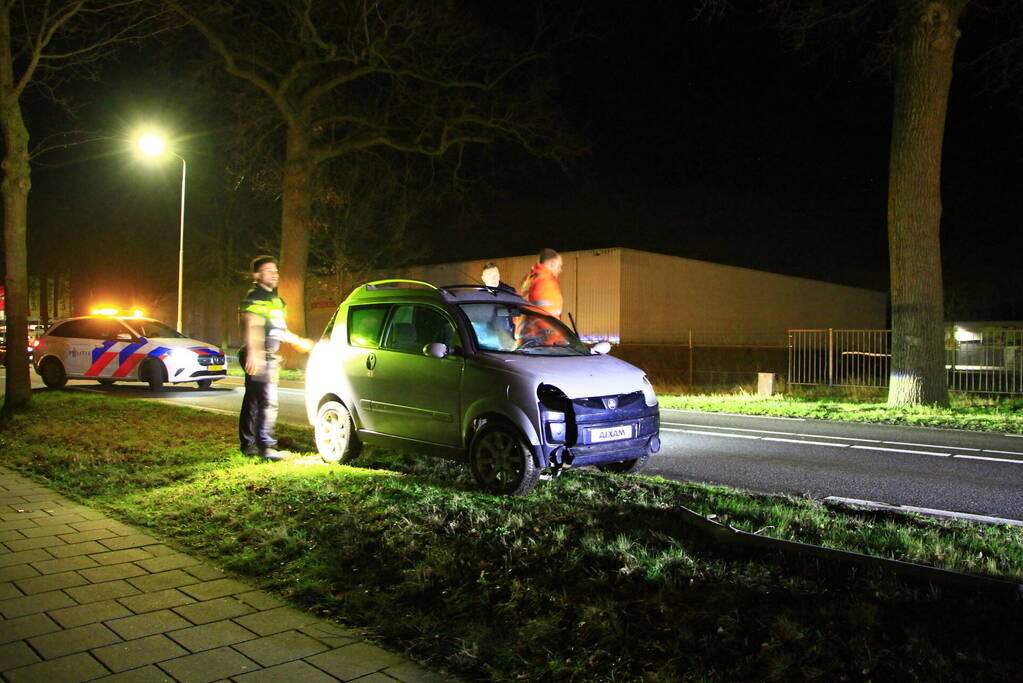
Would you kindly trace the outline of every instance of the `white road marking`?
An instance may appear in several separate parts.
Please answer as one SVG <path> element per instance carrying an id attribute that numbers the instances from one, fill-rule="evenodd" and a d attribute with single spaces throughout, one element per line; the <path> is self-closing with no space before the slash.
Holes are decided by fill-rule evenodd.
<path id="1" fill-rule="evenodd" d="M 955 446 L 949 446 L 933 444 L 908 442 L 884 441 L 881 443 L 886 443 L 896 445 L 916 446 L 923 447 L 932 447 L 936 446 L 940 448 L 949 448 L 957 450 L 979 452 L 984 449 Z"/>
<path id="2" fill-rule="evenodd" d="M 732 434 L 716 432 L 706 432 L 697 430 L 665 428 L 661 427 L 661 431 L 665 431 L 696 434 L 719 437 L 734 438 L 757 440 L 761 439 L 762 437 L 750 435 L 738 434 Z"/>
<path id="3" fill-rule="evenodd" d="M 1023 460 L 1010 459 L 1006 458 L 999 458 L 980 456 L 968 455 L 954 456 L 960 459 L 968 459 L 989 461 L 1016 464 L 1023 464 Z"/>
<path id="4" fill-rule="evenodd" d="M 940 452 L 934 452 L 903 449 L 887 448 L 875 446 L 868 446 L 852 445 L 851 448 L 856 449 L 881 451 L 932 456 L 951 457 L 952 453 Z"/>
<path id="5" fill-rule="evenodd" d="M 968 520 L 992 524 L 1019 526 L 1023 526 L 1023 521 L 1005 518 L 928 508 L 902 505 L 897 505 L 880 502 L 832 496 L 822 499 L 826 502 L 834 502 L 876 509 L 915 513 L 933 516 Z"/>
<path id="6" fill-rule="evenodd" d="M 815 445 L 831 447 L 848 448 L 850 444 L 845 444 L 829 442 L 824 442 L 801 439 L 789 439 L 774 437 L 763 437 L 762 440 L 767 441 Z"/>
<path id="7" fill-rule="evenodd" d="M 752 415 L 721 412 L 717 412 L 713 415 L 722 415 L 726 416 L 750 418 L 795 421 L 806 422 L 807 418 L 776 416 Z M 662 408 L 661 410 L 678 412 L 680 413 L 699 414 L 703 415 L 708 414 L 704 411 L 699 411 L 670 408 Z"/>

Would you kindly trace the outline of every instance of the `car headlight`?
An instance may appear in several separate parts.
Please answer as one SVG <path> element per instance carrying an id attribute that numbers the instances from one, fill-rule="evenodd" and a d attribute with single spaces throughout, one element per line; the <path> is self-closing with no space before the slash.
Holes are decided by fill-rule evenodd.
<path id="1" fill-rule="evenodd" d="M 642 389 L 646 405 L 652 407 L 658 405 L 658 401 L 657 396 L 651 383 L 645 375 L 643 377 L 643 385 Z"/>

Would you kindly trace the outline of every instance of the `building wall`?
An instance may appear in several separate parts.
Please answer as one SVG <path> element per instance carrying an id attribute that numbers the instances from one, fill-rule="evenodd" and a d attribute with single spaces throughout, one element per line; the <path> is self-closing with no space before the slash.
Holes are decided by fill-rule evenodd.
<path id="1" fill-rule="evenodd" d="M 697 344 L 783 344 L 787 329 L 841 328 L 846 329 L 883 329 L 886 322 L 886 295 L 880 292 L 819 281 L 623 248 L 622 253 L 622 343 L 669 343 L 686 341 L 691 330 Z"/>

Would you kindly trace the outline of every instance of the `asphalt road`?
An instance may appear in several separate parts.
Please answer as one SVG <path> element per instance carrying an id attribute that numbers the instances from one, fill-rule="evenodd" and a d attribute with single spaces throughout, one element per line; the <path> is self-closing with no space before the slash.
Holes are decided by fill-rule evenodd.
<path id="1" fill-rule="evenodd" d="M 1023 437 L 1012 435 L 814 420 L 713 414 L 662 409 L 662 449 L 645 473 L 671 479 L 729 485 L 757 492 L 805 495 L 818 499 L 836 497 L 1018 520 L 1023 520 Z M 70 381 L 68 387 L 113 396 L 147 398 L 237 415 L 243 389 L 241 378 L 227 378 L 202 391 L 193 385 L 169 385 L 156 395 L 140 384 L 118 384 L 105 388 L 93 382 Z M 286 382 L 280 386 L 280 421 L 306 426 L 302 383 Z"/>

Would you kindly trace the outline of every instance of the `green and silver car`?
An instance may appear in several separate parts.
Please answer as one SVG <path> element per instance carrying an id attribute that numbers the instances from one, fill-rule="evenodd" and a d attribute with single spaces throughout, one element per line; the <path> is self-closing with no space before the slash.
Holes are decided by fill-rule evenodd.
<path id="1" fill-rule="evenodd" d="M 590 346 L 562 323 L 514 294 L 474 285 L 442 287 L 411 280 L 385 280 L 361 285 L 340 305 L 311 353 L 306 373 L 306 407 L 321 458 L 329 462 L 351 462 L 366 443 L 466 461 L 479 485 L 491 492 L 518 495 L 532 490 L 544 470 L 556 475 L 569 467 L 592 465 L 615 472 L 639 473 L 660 448 L 657 397 L 642 370 L 609 355 L 607 341 Z"/>

